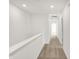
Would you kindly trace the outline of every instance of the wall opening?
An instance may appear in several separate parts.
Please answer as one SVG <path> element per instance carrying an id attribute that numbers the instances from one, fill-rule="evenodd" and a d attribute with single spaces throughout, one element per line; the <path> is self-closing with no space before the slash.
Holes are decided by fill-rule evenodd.
<path id="1" fill-rule="evenodd" d="M 57 35 L 57 23 L 55 22 L 54 21 L 51 25 L 51 35 L 52 37 Z"/>

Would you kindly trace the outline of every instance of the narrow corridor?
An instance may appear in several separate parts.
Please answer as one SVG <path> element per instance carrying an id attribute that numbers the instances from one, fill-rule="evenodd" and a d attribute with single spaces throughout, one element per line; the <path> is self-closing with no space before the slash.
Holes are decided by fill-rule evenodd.
<path id="1" fill-rule="evenodd" d="M 70 59 L 70 0 L 10 0 L 9 5 L 9 15 L 10 13 L 9 18 L 9 59 Z M 62 44 L 63 42 L 63 46 Z M 54 38 L 51 38 L 52 37 Z"/>
<path id="2" fill-rule="evenodd" d="M 62 46 L 59 42 L 58 38 L 56 37 L 55 37 L 51 39 L 50 44 L 46 45 L 48 44 L 45 45 L 38 58 L 39 59 L 67 59 L 63 50 Z"/>

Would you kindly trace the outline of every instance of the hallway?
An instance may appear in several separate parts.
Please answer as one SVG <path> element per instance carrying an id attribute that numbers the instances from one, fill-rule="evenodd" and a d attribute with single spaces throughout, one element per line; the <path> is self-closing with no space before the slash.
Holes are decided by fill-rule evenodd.
<path id="1" fill-rule="evenodd" d="M 62 46 L 59 42 L 58 38 L 56 37 L 52 38 L 53 39 L 49 42 L 51 43 L 47 45 L 45 45 L 38 58 L 39 59 L 67 59 L 63 50 Z"/>
<path id="2" fill-rule="evenodd" d="M 9 5 L 10 3 L 9 10 L 9 14 L 10 12 L 9 19 L 9 59 L 70 59 L 70 30 L 69 32 L 70 28 L 70 14 L 69 16 L 70 10 L 70 5 L 69 0 L 10 0 Z M 53 35 L 54 37 L 51 39 L 50 39 Z"/>

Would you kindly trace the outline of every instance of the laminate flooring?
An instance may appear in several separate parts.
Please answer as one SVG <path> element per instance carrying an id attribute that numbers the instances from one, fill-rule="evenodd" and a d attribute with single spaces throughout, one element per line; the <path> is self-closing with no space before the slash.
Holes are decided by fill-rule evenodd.
<path id="1" fill-rule="evenodd" d="M 50 42 L 50 43 L 45 45 L 40 54 L 38 58 L 39 59 L 67 59 L 62 47 L 62 46 L 59 41 L 57 37 L 53 37 Z"/>

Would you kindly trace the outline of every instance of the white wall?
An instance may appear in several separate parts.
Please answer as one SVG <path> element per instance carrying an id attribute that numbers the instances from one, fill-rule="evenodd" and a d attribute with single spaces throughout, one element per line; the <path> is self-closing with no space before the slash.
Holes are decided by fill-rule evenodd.
<path id="1" fill-rule="evenodd" d="M 48 43 L 49 39 L 49 33 L 48 35 L 49 31 L 49 27 L 48 20 L 48 15 L 38 14 L 33 14 L 32 17 L 32 33 L 34 34 L 42 32 L 44 33 L 44 38 L 46 43 Z"/>
<path id="2" fill-rule="evenodd" d="M 10 25 L 9 23 L 10 27 L 10 37 L 9 35 L 10 39 L 10 41 L 9 39 L 10 43 L 9 45 L 11 46 L 25 39 L 30 36 L 31 30 L 31 22 L 29 21 L 31 21 L 30 17 L 31 19 L 31 14 L 27 12 L 25 12 L 19 8 L 15 6 L 12 4 L 10 4 L 10 11 L 9 9 L 10 13 L 10 17 L 9 15 L 10 19 L 10 23 L 9 21 Z"/>
<path id="3" fill-rule="evenodd" d="M 62 39 L 62 19 L 60 14 L 58 17 L 58 37 L 61 44 L 63 44 Z"/>
<path id="4" fill-rule="evenodd" d="M 41 36 L 37 38 L 27 44 L 21 48 L 14 52 L 10 55 L 10 59 L 37 59 L 40 53 L 42 48 L 43 48 L 44 44 L 43 43 L 42 36 Z"/>
<path id="5" fill-rule="evenodd" d="M 70 14 L 70 9 L 69 5 L 67 5 L 64 10 L 63 17 L 63 37 L 64 35 L 63 39 L 64 37 L 63 42 L 63 47 L 66 54 L 68 58 L 69 59 L 70 59 L 70 16 L 69 12 Z"/>
<path id="6" fill-rule="evenodd" d="M 47 33 L 46 29 L 47 29 L 46 23 L 47 25 L 46 21 L 48 20 L 46 20 L 47 18 L 40 15 L 36 16 L 35 14 L 33 17 L 33 15 L 27 12 L 25 12 L 21 9 L 12 4 L 10 4 L 10 23 L 9 21 L 10 25 L 9 23 L 10 27 L 10 34 L 9 32 L 10 36 L 10 39 L 9 37 L 10 45 L 9 43 L 10 47 L 18 43 L 19 43 L 24 40 L 27 39 L 27 38 L 37 34 L 38 33 L 43 32 L 44 31 L 46 35 L 44 36 L 48 37 L 47 36 L 46 32 Z M 28 44 L 19 49 L 11 54 L 10 53 L 10 57 L 9 55 L 10 59 L 37 59 L 38 56 L 42 49 L 44 45 L 43 39 L 42 36 L 40 37 L 35 40 L 34 40 Z"/>

